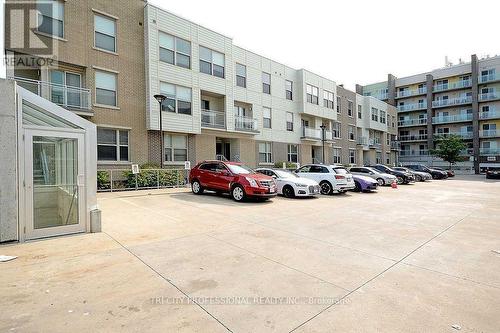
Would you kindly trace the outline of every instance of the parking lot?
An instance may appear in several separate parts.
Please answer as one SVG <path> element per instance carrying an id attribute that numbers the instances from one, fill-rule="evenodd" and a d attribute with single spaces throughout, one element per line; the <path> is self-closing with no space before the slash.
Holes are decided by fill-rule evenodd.
<path id="1" fill-rule="evenodd" d="M 185 189 L 108 193 L 99 193 L 99 205 L 102 210 L 103 233 L 84 234 L 0 247 L 0 254 L 20 256 L 16 260 L 0 264 L 0 331 L 78 331 L 247 332 L 457 332 L 498 332 L 500 325 L 500 181 L 485 181 L 484 176 L 458 176 L 453 179 L 382 188 L 375 193 L 350 193 L 307 199 L 287 199 L 278 197 L 266 202 L 236 203 L 228 197 L 211 194 L 196 196 Z"/>

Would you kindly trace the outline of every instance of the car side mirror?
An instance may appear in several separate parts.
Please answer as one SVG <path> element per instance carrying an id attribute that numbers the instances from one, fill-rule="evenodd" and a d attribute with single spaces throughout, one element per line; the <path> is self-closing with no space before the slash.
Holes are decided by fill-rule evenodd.
<path id="1" fill-rule="evenodd" d="M 275 175 L 270 176 L 274 179 L 277 179 L 277 176 Z"/>
<path id="2" fill-rule="evenodd" d="M 373 174 L 375 173 L 370 171 L 369 174 L 371 175 L 375 175 Z"/>

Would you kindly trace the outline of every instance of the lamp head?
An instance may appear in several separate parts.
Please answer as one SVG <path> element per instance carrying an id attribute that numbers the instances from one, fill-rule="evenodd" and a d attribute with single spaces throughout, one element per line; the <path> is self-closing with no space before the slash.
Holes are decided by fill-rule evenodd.
<path id="1" fill-rule="evenodd" d="M 161 105 L 163 102 L 166 98 L 167 97 L 161 94 L 157 94 L 153 96 Z"/>

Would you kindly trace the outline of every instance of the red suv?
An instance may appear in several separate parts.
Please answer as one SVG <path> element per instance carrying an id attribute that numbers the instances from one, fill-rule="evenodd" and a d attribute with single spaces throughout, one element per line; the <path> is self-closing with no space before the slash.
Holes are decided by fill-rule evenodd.
<path id="1" fill-rule="evenodd" d="M 231 194 L 232 198 L 236 201 L 242 201 L 247 197 L 254 197 L 266 200 L 277 195 L 276 184 L 273 178 L 256 172 L 240 163 L 220 161 L 204 161 L 192 168 L 189 175 L 189 180 L 194 194 L 201 194 L 206 190 L 210 190 L 218 192 L 226 192 Z"/>

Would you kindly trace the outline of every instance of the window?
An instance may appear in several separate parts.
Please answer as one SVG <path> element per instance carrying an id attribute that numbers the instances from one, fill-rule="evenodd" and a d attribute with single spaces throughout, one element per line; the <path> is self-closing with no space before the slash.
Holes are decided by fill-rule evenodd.
<path id="1" fill-rule="evenodd" d="M 294 162 L 294 163 L 298 162 L 298 147 L 297 145 L 289 144 L 287 148 L 287 161 L 290 162 Z"/>
<path id="2" fill-rule="evenodd" d="M 354 141 L 356 139 L 355 136 L 355 130 L 354 126 L 348 126 L 348 139 Z"/>
<path id="3" fill-rule="evenodd" d="M 386 124 L 386 112 L 381 110 L 380 111 L 380 123 Z"/>
<path id="4" fill-rule="evenodd" d="M 341 138 L 341 123 L 339 122 L 333 122 L 332 127 L 332 134 L 333 138 Z"/>
<path id="5" fill-rule="evenodd" d="M 184 114 L 191 115 L 192 111 L 192 95 L 191 88 L 184 87 L 162 82 L 160 84 L 160 92 L 167 97 L 161 105 L 162 111 L 175 112 L 180 114 Z"/>
<path id="6" fill-rule="evenodd" d="M 396 118 L 395 116 L 391 116 L 391 120 L 392 126 L 394 129 L 396 125 Z"/>
<path id="7" fill-rule="evenodd" d="M 271 92 L 271 76 L 269 73 L 263 72 L 262 73 L 262 85 L 263 93 L 270 94 Z"/>
<path id="8" fill-rule="evenodd" d="M 57 37 L 62 38 L 64 37 L 64 3 L 61 1 L 54 1 L 50 2 L 44 1 L 46 2 L 40 2 L 37 4 L 38 14 L 38 31 L 44 33 Z"/>
<path id="9" fill-rule="evenodd" d="M 337 108 L 337 113 L 339 113 L 340 115 L 341 111 L 341 100 L 339 96 L 337 96 L 337 105 L 336 110 Z"/>
<path id="10" fill-rule="evenodd" d="M 94 41 L 95 47 L 101 49 L 106 50 L 112 52 L 116 52 L 116 22 L 114 19 L 110 18 L 100 15 L 94 15 L 94 34 L 95 32 Z"/>
<path id="11" fill-rule="evenodd" d="M 199 49 L 200 67 L 200 72 L 204 73 L 218 77 L 223 78 L 225 77 L 225 58 L 224 54 L 220 53 L 204 47 L 200 45 Z"/>
<path id="12" fill-rule="evenodd" d="M 378 151 L 376 153 L 376 164 L 381 164 L 382 162 L 382 153 Z"/>
<path id="13" fill-rule="evenodd" d="M 293 127 L 294 121 L 293 113 L 291 112 L 287 112 L 286 115 L 286 130 L 289 131 L 293 131 Z"/>
<path id="14" fill-rule="evenodd" d="M 390 165 L 391 164 L 390 157 L 390 153 L 386 152 L 386 164 Z"/>
<path id="15" fill-rule="evenodd" d="M 183 162 L 187 160 L 187 135 L 176 135 L 164 133 L 164 144 L 165 162 Z"/>
<path id="16" fill-rule="evenodd" d="M 341 148 L 333 148 L 332 152 L 333 162 L 335 164 L 341 164 Z"/>
<path id="17" fill-rule="evenodd" d="M 362 119 L 362 106 L 360 105 L 357 106 L 358 112 L 358 119 Z"/>
<path id="18" fill-rule="evenodd" d="M 240 87 L 246 88 L 246 66 L 238 63 L 236 63 L 236 85 Z"/>
<path id="19" fill-rule="evenodd" d="M 63 87 L 53 86 L 50 90 L 50 100 L 54 103 L 61 105 L 76 107 L 81 107 L 86 106 L 87 102 L 82 97 L 80 93 L 78 88 L 81 88 L 81 75 L 77 73 L 66 72 L 59 70 L 50 70 L 50 82 L 62 86 L 66 86 L 78 89 L 64 89 Z"/>
<path id="20" fill-rule="evenodd" d="M 129 161 L 129 144 L 128 140 L 129 132 L 126 130 L 121 130 L 105 128 L 97 127 L 97 152 L 99 161 Z"/>
<path id="21" fill-rule="evenodd" d="M 291 81 L 287 80 L 285 81 L 286 99 L 289 100 L 293 100 L 293 82 Z"/>
<path id="22" fill-rule="evenodd" d="M 324 103 L 324 107 L 331 108 L 329 109 L 334 109 L 334 94 L 331 92 L 324 90 L 324 95 L 323 99 Z"/>
<path id="23" fill-rule="evenodd" d="M 96 95 L 95 100 L 97 104 L 112 106 L 117 106 L 117 75 L 114 73 L 105 72 L 101 71 L 95 71 L 95 83 Z"/>
<path id="24" fill-rule="evenodd" d="M 270 129 L 272 124 L 271 123 L 271 109 L 267 107 L 263 107 L 263 126 L 264 128 L 268 128 Z"/>
<path id="25" fill-rule="evenodd" d="M 182 67 L 187 68 L 191 68 L 191 43 L 188 41 L 159 31 L 159 55 L 160 61 L 176 65 Z"/>
<path id="26" fill-rule="evenodd" d="M 352 149 L 350 149 L 349 152 L 349 163 L 352 164 L 356 164 L 356 151 Z"/>
<path id="27" fill-rule="evenodd" d="M 272 146 L 270 142 L 261 142 L 263 143 L 259 143 L 259 162 L 262 163 L 272 163 Z"/>
<path id="28" fill-rule="evenodd" d="M 348 103 L 348 115 L 349 117 L 353 117 L 353 102 L 349 100 Z"/>
<path id="29" fill-rule="evenodd" d="M 318 105 L 319 103 L 319 90 L 317 87 L 307 84 L 306 87 L 307 98 L 307 102 Z"/>
<path id="30" fill-rule="evenodd" d="M 371 115 L 372 122 L 373 121 L 378 121 L 378 109 L 372 107 L 371 112 L 372 110 Z"/>

